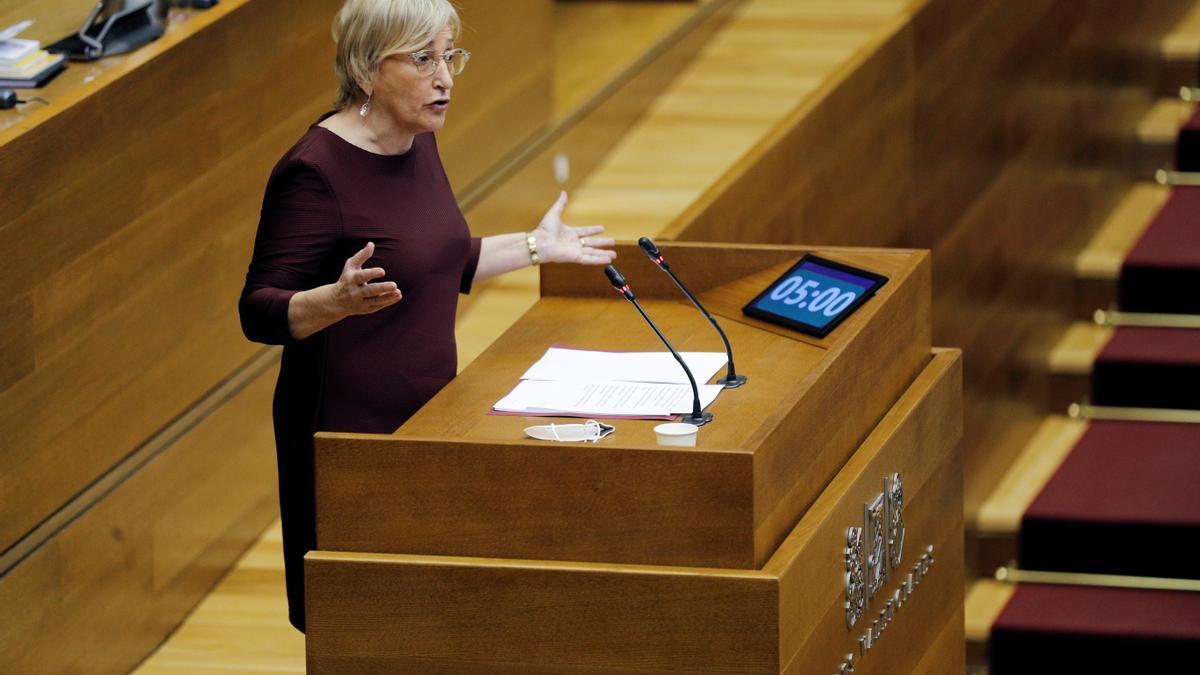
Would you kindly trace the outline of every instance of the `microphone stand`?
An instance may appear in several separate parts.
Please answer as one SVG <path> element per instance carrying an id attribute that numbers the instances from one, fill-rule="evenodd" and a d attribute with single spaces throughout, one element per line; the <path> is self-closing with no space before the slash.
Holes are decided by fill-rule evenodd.
<path id="1" fill-rule="evenodd" d="M 702 410 L 700 403 L 697 383 L 692 373 L 680 355 L 673 347 L 647 314 L 637 301 L 632 291 L 622 275 L 611 264 L 605 267 L 605 273 L 613 287 L 625 297 L 634 306 L 660 339 L 683 369 L 689 380 L 693 393 L 692 413 L 682 415 L 683 421 L 702 427 L 713 419 L 713 413 Z"/>
<path id="2" fill-rule="evenodd" d="M 638 243 L 649 259 L 667 274 L 679 288 L 716 330 L 723 341 L 727 354 L 728 366 L 726 376 L 716 381 L 727 389 L 738 388 L 747 382 L 747 376 L 736 374 L 731 345 L 726 335 L 716 321 L 671 269 L 659 250 L 649 238 L 641 237 Z"/>

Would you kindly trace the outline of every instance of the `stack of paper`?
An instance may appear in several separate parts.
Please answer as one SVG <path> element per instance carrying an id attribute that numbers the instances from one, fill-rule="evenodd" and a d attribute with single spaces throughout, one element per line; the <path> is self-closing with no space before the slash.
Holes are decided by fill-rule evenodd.
<path id="1" fill-rule="evenodd" d="M 65 67 L 65 56 L 61 54 L 52 54 L 40 48 L 39 41 L 14 38 L 0 39 L 0 87 L 35 88 L 44 85 Z"/>
<path id="2" fill-rule="evenodd" d="M 493 406 L 494 412 L 534 416 L 543 415 L 601 417 L 667 418 L 692 411 L 693 394 L 686 374 L 669 352 L 602 352 L 553 347 L 526 372 L 517 387 Z M 705 382 L 727 364 L 724 352 L 686 352 L 681 354 L 699 383 Z M 712 403 L 723 388 L 719 385 L 698 384 L 702 409 Z"/>

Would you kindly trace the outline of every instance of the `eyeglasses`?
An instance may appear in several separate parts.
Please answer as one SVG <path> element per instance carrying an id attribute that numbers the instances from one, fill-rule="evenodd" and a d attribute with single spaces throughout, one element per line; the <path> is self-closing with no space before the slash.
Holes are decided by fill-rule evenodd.
<path id="1" fill-rule="evenodd" d="M 419 74 L 426 77 L 433 75 L 437 70 L 440 62 L 444 61 L 450 74 L 456 76 L 462 73 L 472 54 L 464 49 L 454 49 L 438 55 L 428 49 L 408 54 Z"/>

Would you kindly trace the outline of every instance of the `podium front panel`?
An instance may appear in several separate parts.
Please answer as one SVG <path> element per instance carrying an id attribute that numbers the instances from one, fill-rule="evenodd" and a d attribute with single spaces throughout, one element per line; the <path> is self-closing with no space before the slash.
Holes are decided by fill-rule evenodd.
<path id="1" fill-rule="evenodd" d="M 956 448 L 961 432 L 961 354 L 940 349 L 840 470 L 760 570 L 327 551 L 313 551 L 306 559 L 308 667 L 314 672 L 425 670 L 464 672 L 649 672 L 653 671 L 830 673 L 852 655 L 855 673 L 963 672 L 961 465 Z M 866 508 L 883 498 L 883 481 L 898 476 L 903 488 L 895 510 L 902 524 L 901 545 L 885 548 L 884 574 L 874 592 L 863 591 L 861 611 L 850 626 L 845 603 L 858 592 L 846 584 L 847 569 L 869 566 L 868 551 L 846 552 L 850 528 L 863 528 Z"/>

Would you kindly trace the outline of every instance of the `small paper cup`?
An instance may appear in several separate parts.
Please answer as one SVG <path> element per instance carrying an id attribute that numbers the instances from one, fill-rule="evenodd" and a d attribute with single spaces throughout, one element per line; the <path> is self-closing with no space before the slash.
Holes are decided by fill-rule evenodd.
<path id="1" fill-rule="evenodd" d="M 695 447 L 699 426 L 687 423 L 664 423 L 654 427 L 658 444 L 668 446 Z"/>

